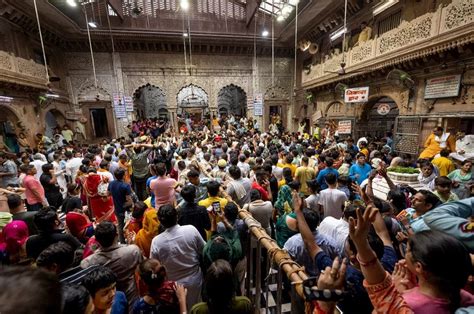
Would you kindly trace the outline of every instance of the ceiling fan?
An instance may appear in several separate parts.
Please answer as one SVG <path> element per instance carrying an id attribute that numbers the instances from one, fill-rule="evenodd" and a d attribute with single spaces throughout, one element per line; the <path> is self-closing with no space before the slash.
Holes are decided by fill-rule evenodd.
<path id="1" fill-rule="evenodd" d="M 344 13 L 344 24 L 342 29 L 345 31 L 343 31 L 342 52 L 342 60 L 340 64 L 340 69 L 336 71 L 323 71 L 326 73 L 330 73 L 337 74 L 341 76 L 347 74 L 345 67 L 346 67 L 345 57 L 346 57 L 345 49 L 346 45 L 345 46 L 346 41 L 347 25 L 347 14 L 348 0 L 345 0 Z M 365 70 L 358 70 L 356 71 L 351 71 L 351 73 L 363 72 Z"/>

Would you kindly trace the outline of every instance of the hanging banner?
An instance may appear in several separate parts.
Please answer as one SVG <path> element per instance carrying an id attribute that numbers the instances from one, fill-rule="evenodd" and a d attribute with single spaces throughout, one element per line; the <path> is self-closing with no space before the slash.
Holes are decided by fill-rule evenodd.
<path id="1" fill-rule="evenodd" d="M 338 126 L 337 130 L 339 134 L 351 134 L 352 128 L 352 121 L 350 120 L 340 120 L 342 121 L 338 121 Z"/>
<path id="2" fill-rule="evenodd" d="M 346 103 L 363 103 L 368 101 L 369 93 L 369 87 L 361 87 L 357 88 L 349 88 L 345 90 L 345 97 L 344 99 Z"/>
<path id="3" fill-rule="evenodd" d="M 124 101 L 127 113 L 128 112 L 133 112 L 134 110 L 133 101 L 133 97 L 129 96 L 124 96 Z"/>
<path id="4" fill-rule="evenodd" d="M 261 94 L 256 94 L 254 98 L 254 115 L 257 116 L 263 116 L 263 95 Z"/>
<path id="5" fill-rule="evenodd" d="M 452 75 L 448 76 L 444 76 L 431 79 L 427 80 L 426 83 L 424 99 L 431 99 L 452 97 L 456 97 L 459 95 L 461 79 L 461 75 Z"/>

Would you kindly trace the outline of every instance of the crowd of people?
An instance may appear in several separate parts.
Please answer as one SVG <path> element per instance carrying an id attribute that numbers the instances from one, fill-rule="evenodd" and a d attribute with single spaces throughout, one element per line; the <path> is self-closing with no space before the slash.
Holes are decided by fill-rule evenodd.
<path id="1" fill-rule="evenodd" d="M 292 313 L 306 312 L 331 314 L 337 307 L 344 313 L 467 313 L 474 311 L 473 279 L 474 226 L 470 218 L 474 216 L 472 161 L 454 159 L 452 154 L 465 155 L 448 140 L 441 128 L 436 128 L 421 157 L 396 154 L 390 132 L 383 138 L 365 138 L 339 137 L 329 125 L 313 134 L 286 131 L 277 120 L 270 134 L 262 132 L 256 121 L 231 116 L 196 125 L 187 120 L 176 132 L 165 121 L 157 119 L 134 121 L 129 127 L 129 136 L 93 144 L 77 144 L 69 132 L 58 141 L 49 141 L 39 133 L 37 147 L 26 147 L 17 153 L 0 151 L 0 261 L 3 266 L 0 272 L 0 313 L 223 313 L 254 313 L 254 307 L 245 288 L 248 264 L 260 263 L 265 266 L 270 255 L 262 254 L 260 260 L 247 260 L 247 254 L 255 245 L 246 223 L 239 216 L 240 211 L 247 211 L 259 222 L 262 229 L 304 269 L 310 278 L 302 283 L 305 297 L 292 292 Z M 393 179 L 392 171 L 414 174 L 418 189 Z M 383 181 L 389 188 L 388 195 L 381 197 L 375 187 Z M 284 286 L 287 292 L 295 287 L 286 278 Z"/>

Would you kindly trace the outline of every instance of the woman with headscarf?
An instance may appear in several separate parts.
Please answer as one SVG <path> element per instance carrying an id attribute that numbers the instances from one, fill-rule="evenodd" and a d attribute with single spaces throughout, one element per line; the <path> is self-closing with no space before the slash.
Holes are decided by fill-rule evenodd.
<path id="1" fill-rule="evenodd" d="M 2 231 L 2 242 L 0 242 L 0 265 L 11 265 L 18 264 L 23 261 L 27 259 L 25 244 L 29 236 L 28 228 L 27 224 L 23 221 L 19 220 L 15 220 L 7 224 L 6 224 Z"/>
<path id="2" fill-rule="evenodd" d="M 112 196 L 108 195 L 107 189 L 102 186 L 105 182 L 103 181 L 103 177 L 97 174 L 95 168 L 90 168 L 89 170 L 83 186 L 88 200 L 89 210 L 93 216 L 96 220 L 96 223 L 99 223 L 103 221 L 110 221 L 115 223 L 117 221 L 114 212 L 114 205 L 113 201 Z"/>
<path id="3" fill-rule="evenodd" d="M 146 211 L 143 218 L 143 226 L 141 230 L 137 234 L 135 238 L 135 243 L 142 251 L 144 256 L 148 257 L 150 254 L 150 249 L 153 238 L 159 233 L 159 229 L 160 223 L 157 216 L 157 211 L 153 209 L 149 209 L 151 210 Z"/>
<path id="4" fill-rule="evenodd" d="M 281 247 L 283 247 L 286 241 L 292 236 L 298 232 L 296 220 L 296 215 L 293 211 L 293 203 L 292 190 L 299 191 L 300 185 L 298 181 L 294 181 L 287 185 L 283 185 L 278 194 L 277 202 L 275 204 L 275 208 L 277 211 L 278 218 L 276 220 L 276 238 L 277 244 Z"/>

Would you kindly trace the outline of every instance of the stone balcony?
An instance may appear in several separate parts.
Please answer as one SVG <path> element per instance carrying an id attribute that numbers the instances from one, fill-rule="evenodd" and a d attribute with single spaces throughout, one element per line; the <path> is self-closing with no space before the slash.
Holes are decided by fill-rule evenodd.
<path id="1" fill-rule="evenodd" d="M 46 89 L 46 82 L 45 69 L 44 65 L 36 63 L 32 60 L 23 59 L 5 51 L 0 51 L 0 82 L 10 84 L 25 86 L 41 89 Z"/>
<path id="2" fill-rule="evenodd" d="M 342 75 L 325 72 L 329 71 L 337 71 L 341 69 L 340 64 L 343 59 L 342 53 L 327 57 L 323 62 L 311 66 L 310 71 L 302 70 L 302 87 L 308 89 L 326 85 L 356 75 L 361 72 L 368 72 L 418 58 L 432 55 L 454 47 L 463 45 L 474 41 L 474 0 L 454 0 L 446 7 L 439 7 L 436 12 L 427 13 L 409 22 L 404 21 L 396 28 L 347 51 L 345 56 L 346 74 Z"/>

